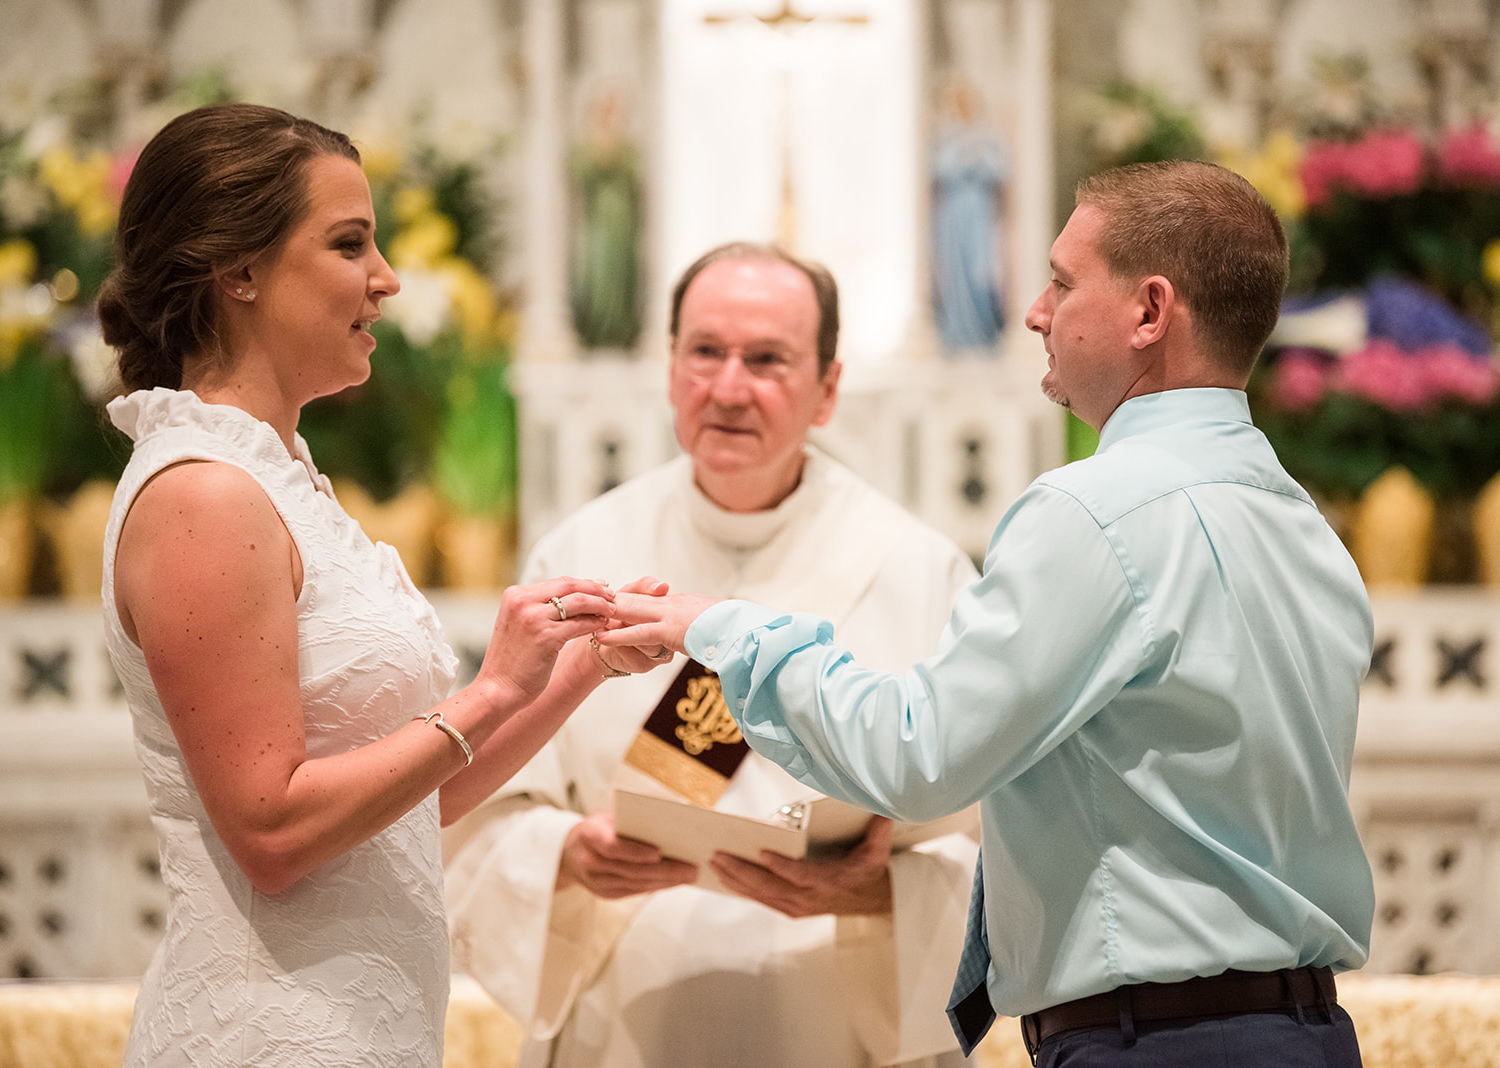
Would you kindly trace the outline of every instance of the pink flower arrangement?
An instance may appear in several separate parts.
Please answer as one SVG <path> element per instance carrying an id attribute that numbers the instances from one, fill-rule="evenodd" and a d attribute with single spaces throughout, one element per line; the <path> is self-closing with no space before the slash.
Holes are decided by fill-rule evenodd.
<path id="1" fill-rule="evenodd" d="M 1365 303 L 1367 340 L 1338 346 L 1340 350 L 1280 348 L 1251 382 L 1252 412 L 1292 476 L 1327 495 L 1356 495 L 1390 466 L 1403 466 L 1434 494 L 1460 499 L 1475 493 L 1500 471 L 1500 370 L 1492 332 L 1500 329 L 1500 282 L 1489 283 L 1487 255 L 1500 265 L 1500 129 L 1477 124 L 1428 136 L 1386 126 L 1346 140 L 1308 142 L 1297 169 L 1307 210 L 1292 220 L 1295 313 L 1319 308 L 1320 294 L 1360 294 Z"/>
<path id="2" fill-rule="evenodd" d="M 118 206 L 122 199 L 125 187 L 137 161 L 140 151 L 140 145 L 126 152 L 114 156 L 111 160 L 107 182 L 107 188 L 114 204 Z"/>
<path id="3" fill-rule="evenodd" d="M 1269 399 L 1280 409 L 1291 412 L 1306 412 L 1320 403 L 1329 390 L 1328 358 L 1326 353 L 1317 349 L 1286 349 L 1277 360 L 1269 384 Z"/>
<path id="4" fill-rule="evenodd" d="M 1437 170 L 1442 181 L 1450 185 L 1463 187 L 1494 188 L 1500 187 L 1500 149 L 1485 123 L 1475 123 L 1467 127 L 1448 131 L 1442 138 L 1437 153 Z"/>
<path id="5" fill-rule="evenodd" d="M 1434 345 L 1410 353 L 1378 337 L 1356 352 L 1330 360 L 1326 353 L 1316 350 L 1286 350 L 1277 361 L 1269 387 L 1272 403 L 1289 412 L 1306 412 L 1317 406 L 1329 392 L 1345 393 L 1399 413 L 1421 413 L 1449 399 L 1480 408 L 1493 402 L 1500 391 L 1500 367 L 1492 360 L 1482 360 L 1452 345 Z"/>
<path id="6" fill-rule="evenodd" d="M 1428 404 L 1437 403 L 1450 398 L 1471 406 L 1482 407 L 1490 405 L 1500 391 L 1500 368 L 1492 361 L 1475 359 L 1472 355 L 1450 345 L 1443 345 L 1419 352 L 1417 361 L 1424 369 L 1428 393 Z"/>
<path id="7" fill-rule="evenodd" d="M 1299 172 L 1308 208 L 1314 209 L 1326 203 L 1335 191 L 1342 189 L 1364 196 L 1379 199 L 1414 192 L 1420 187 L 1424 175 L 1425 151 L 1421 141 L 1409 132 L 1376 130 L 1353 142 L 1313 141 L 1306 146 Z"/>

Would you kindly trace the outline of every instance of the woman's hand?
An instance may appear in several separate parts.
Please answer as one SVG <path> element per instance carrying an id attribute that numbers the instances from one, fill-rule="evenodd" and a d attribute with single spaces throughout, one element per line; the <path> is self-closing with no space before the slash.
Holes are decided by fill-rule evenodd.
<path id="1" fill-rule="evenodd" d="M 483 670 L 476 683 L 451 699 L 449 720 L 471 737 L 475 757 L 471 768 L 443 784 L 441 800 L 443 822 L 449 824 L 482 802 L 532 757 L 586 696 L 616 671 L 644 671 L 672 659 L 658 647 L 618 650 L 590 649 L 590 639 L 611 623 L 615 593 L 604 583 L 563 577 L 506 590 Z M 667 589 L 666 584 L 646 576 L 624 586 L 628 594 L 650 600 Z M 465 709 L 451 707 L 476 697 L 486 710 L 477 718 Z"/>
<path id="2" fill-rule="evenodd" d="M 477 680 L 501 686 L 511 694 L 510 707 L 520 707 L 534 700 L 546 687 L 558 654 L 568 641 L 603 629 L 613 617 L 614 592 L 606 583 L 566 577 L 506 588 Z"/>

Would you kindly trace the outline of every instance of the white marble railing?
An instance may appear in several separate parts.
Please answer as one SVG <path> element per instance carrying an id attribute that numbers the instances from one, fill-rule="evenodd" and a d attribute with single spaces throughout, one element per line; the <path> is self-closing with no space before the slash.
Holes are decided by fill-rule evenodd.
<path id="1" fill-rule="evenodd" d="M 23 975 L 66 977 L 135 976 L 143 969 L 159 930 L 162 904 L 155 850 L 130 739 L 129 720 L 104 651 L 98 607 L 36 600 L 0 609 L 0 977 Z M 1377 879 L 1378 916 L 1369 971 L 1500 973 L 1500 619 L 1500 594 L 1461 588 L 1375 597 L 1378 654 L 1364 693 L 1351 796 Z M 495 608 L 494 597 L 435 593 L 432 598 L 469 673 L 483 652 Z"/>
<path id="2" fill-rule="evenodd" d="M 1455 587 L 1376 597 L 1376 651 L 1364 691 L 1351 797 L 1375 874 L 1378 905 L 1370 968 L 1381 971 L 1500 973 L 1500 677 L 1500 594 L 1476 588 Z"/>

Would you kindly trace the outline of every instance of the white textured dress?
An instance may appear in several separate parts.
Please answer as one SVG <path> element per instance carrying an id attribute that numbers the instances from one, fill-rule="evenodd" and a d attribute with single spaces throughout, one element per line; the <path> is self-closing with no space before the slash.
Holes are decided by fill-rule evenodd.
<path id="1" fill-rule="evenodd" d="M 235 407 L 206 404 L 191 392 L 158 389 L 133 393 L 109 405 L 110 418 L 137 443 L 118 489 L 106 535 L 103 598 L 108 649 L 128 701 L 170 901 L 164 937 L 140 987 L 125 1062 L 126 1066 L 440 1066 L 449 977 L 436 794 L 431 796 L 395 824 L 274 896 L 255 891 L 209 823 L 138 647 L 123 633 L 114 600 L 114 556 L 125 514 L 144 482 L 167 465 L 186 459 L 218 460 L 242 468 L 261 485 L 291 534 L 305 570 L 298 610 L 299 675 L 309 758 L 343 753 L 388 735 L 448 695 L 457 665 L 433 612 L 388 544 L 373 544 L 342 510 L 299 436 L 294 459 L 270 426 Z"/>

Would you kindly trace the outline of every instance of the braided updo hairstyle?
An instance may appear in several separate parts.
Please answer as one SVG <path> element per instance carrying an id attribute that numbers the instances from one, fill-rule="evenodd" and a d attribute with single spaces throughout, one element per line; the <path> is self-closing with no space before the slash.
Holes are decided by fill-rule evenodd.
<path id="1" fill-rule="evenodd" d="M 201 107 L 171 120 L 142 150 L 124 191 L 116 239 L 116 265 L 101 288 L 97 308 L 105 341 L 117 350 L 121 383 L 128 390 L 181 386 L 185 358 L 220 358 L 214 280 L 233 273 L 281 244 L 307 207 L 307 164 L 329 154 L 360 162 L 359 152 L 345 135 L 275 108 L 244 103 Z"/>

